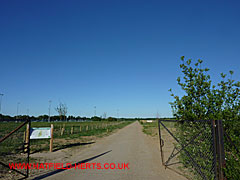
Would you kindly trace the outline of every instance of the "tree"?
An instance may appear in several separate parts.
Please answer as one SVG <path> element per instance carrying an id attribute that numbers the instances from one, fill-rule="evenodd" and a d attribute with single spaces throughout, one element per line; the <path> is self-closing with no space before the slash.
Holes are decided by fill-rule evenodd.
<path id="1" fill-rule="evenodd" d="M 43 121 L 47 121 L 49 116 L 47 115 L 41 115 L 37 117 L 39 118 L 38 119 Z"/>
<path id="2" fill-rule="evenodd" d="M 112 117 L 108 117 L 107 120 L 108 121 L 117 121 L 117 118 Z"/>
<path id="3" fill-rule="evenodd" d="M 192 60 L 190 59 L 185 62 L 184 56 L 180 58 L 183 62 L 180 66 L 184 75 L 183 78 L 178 77 L 177 80 L 178 84 L 186 94 L 180 98 L 180 97 L 173 94 L 171 89 L 169 90 L 174 98 L 174 102 L 170 103 L 173 111 L 173 115 L 178 119 L 185 120 L 212 119 L 226 119 L 230 120 L 235 119 L 239 119 L 240 115 L 240 82 L 236 82 L 232 79 L 233 71 L 229 71 L 231 78 L 225 81 L 226 74 L 221 73 L 222 81 L 216 85 L 212 85 L 212 82 L 209 74 L 206 73 L 210 70 L 207 68 L 201 68 L 203 60 L 199 60 L 193 67 L 191 64 Z"/>
<path id="4" fill-rule="evenodd" d="M 60 119 L 61 120 L 65 119 L 66 120 L 67 109 L 67 105 L 60 102 L 59 105 L 54 109 L 58 112 Z"/>
<path id="5" fill-rule="evenodd" d="M 173 114 L 179 121 L 184 120 L 194 121 L 192 120 L 206 120 L 210 119 L 217 120 L 223 120 L 224 129 L 230 137 L 232 142 L 240 149 L 240 98 L 240 82 L 232 79 L 233 71 L 229 71 L 229 77 L 226 81 L 226 74 L 221 73 L 221 81 L 215 85 L 212 83 L 210 75 L 208 74 L 209 68 L 202 68 L 203 60 L 199 60 L 193 66 L 190 58 L 186 62 L 184 56 L 181 57 L 182 63 L 180 66 L 184 77 L 178 77 L 177 82 L 185 94 L 181 97 L 173 94 L 171 89 L 169 90 L 174 98 L 174 101 L 170 103 L 173 111 Z M 224 145 L 226 160 L 226 165 L 225 174 L 228 179 L 240 179 L 240 161 L 239 163 L 240 156 L 237 150 L 232 148 L 232 144 L 224 138 Z M 176 126 L 177 135 L 181 142 L 186 141 L 186 135 L 189 137 L 194 137 L 195 132 L 199 132 L 200 126 L 198 123 L 186 124 L 181 123 Z M 203 139 L 197 143 L 199 143 L 197 147 L 189 145 L 186 149 L 193 154 L 196 159 L 198 156 L 198 151 L 205 152 L 208 150 L 210 145 L 208 139 Z M 183 161 L 188 168 L 189 164 L 188 157 L 181 153 L 180 157 Z M 198 162 L 206 167 L 206 159 L 197 158 Z M 211 131 L 205 127 L 204 131 Z M 205 169 L 207 169 L 212 165 L 211 165 Z"/>
<path id="6" fill-rule="evenodd" d="M 94 121 L 101 121 L 102 119 L 103 118 L 96 116 L 91 117 L 91 120 Z"/>

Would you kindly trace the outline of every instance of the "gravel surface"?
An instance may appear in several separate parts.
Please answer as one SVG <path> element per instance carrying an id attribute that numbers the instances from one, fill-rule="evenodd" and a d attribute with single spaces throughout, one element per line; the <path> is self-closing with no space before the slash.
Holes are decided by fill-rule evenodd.
<path id="1" fill-rule="evenodd" d="M 158 144 L 149 137 L 142 132 L 142 126 L 137 122 L 135 122 L 109 136 L 102 139 L 90 146 L 80 151 L 72 157 L 69 161 L 71 163 L 87 162 L 88 163 L 102 163 L 100 164 L 109 163 L 129 163 L 128 168 L 130 169 L 79 169 L 57 170 L 47 174 L 39 176 L 34 179 L 54 179 L 59 180 L 64 179 L 99 180 L 120 180 L 124 179 L 143 180 L 181 180 L 186 179 L 170 170 L 164 168 L 161 164 L 160 160 L 160 156 Z"/>

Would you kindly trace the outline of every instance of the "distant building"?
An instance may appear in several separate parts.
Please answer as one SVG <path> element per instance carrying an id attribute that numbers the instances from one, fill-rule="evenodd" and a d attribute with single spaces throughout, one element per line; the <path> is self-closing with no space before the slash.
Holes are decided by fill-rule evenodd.
<path id="1" fill-rule="evenodd" d="M 152 123 L 154 121 L 152 120 L 140 120 L 140 122 L 145 123 Z"/>
<path id="2" fill-rule="evenodd" d="M 150 123 L 154 121 L 152 120 L 147 120 L 146 122 Z"/>

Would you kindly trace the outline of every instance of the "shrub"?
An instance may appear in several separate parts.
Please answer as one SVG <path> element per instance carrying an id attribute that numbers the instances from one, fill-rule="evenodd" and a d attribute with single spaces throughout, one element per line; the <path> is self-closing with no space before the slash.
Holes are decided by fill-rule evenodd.
<path id="1" fill-rule="evenodd" d="M 229 71 L 230 78 L 226 79 L 226 74 L 221 73 L 222 80 L 216 85 L 212 83 L 208 68 L 202 68 L 203 61 L 199 60 L 193 65 L 191 59 L 185 60 L 184 56 L 181 57 L 182 63 L 180 66 L 184 77 L 178 77 L 177 82 L 185 94 L 181 97 L 174 95 L 171 89 L 169 90 L 174 99 L 174 101 L 170 103 L 173 111 L 173 115 L 177 118 L 178 121 L 187 120 L 191 121 L 198 120 L 208 120 L 212 119 L 217 120 L 223 120 L 224 129 L 237 147 L 239 149 L 240 145 L 239 141 L 240 129 L 240 89 L 239 91 L 240 82 L 232 79 L 233 71 Z M 233 149 L 231 144 L 226 141 L 226 137 L 224 137 L 225 142 L 226 164 L 225 174 L 228 179 L 240 179 L 240 157 L 236 150 Z M 199 124 L 193 123 L 191 126 L 182 124 L 177 126 L 177 135 L 182 143 L 186 140 L 186 135 L 189 137 L 193 137 L 195 132 L 199 131 Z M 192 155 L 197 155 L 196 152 L 203 152 L 210 148 L 211 146 L 207 140 L 197 139 L 199 151 L 196 151 L 194 146 L 189 146 L 188 149 Z M 185 154 L 181 153 L 180 158 L 186 167 L 189 167 L 189 160 Z M 209 163 L 206 164 L 207 160 L 203 158 L 196 159 L 199 163 L 207 168 Z M 204 129 L 205 133 L 210 133 L 211 131 L 207 125 Z"/>

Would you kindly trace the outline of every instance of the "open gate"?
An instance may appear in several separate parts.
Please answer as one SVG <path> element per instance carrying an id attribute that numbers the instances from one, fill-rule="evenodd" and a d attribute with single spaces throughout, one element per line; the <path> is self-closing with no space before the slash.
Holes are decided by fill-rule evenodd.
<path id="1" fill-rule="evenodd" d="M 0 133 L 0 179 L 23 179 L 28 177 L 29 175 L 29 169 L 24 167 L 23 165 L 23 168 L 10 168 L 10 165 L 15 165 L 15 163 L 20 163 L 26 165 L 29 163 L 30 146 L 30 142 L 29 135 L 26 134 L 29 133 L 30 127 L 30 120 L 26 120 L 26 121 L 20 124 L 21 123 L 13 122 L 1 122 Z"/>
<path id="2" fill-rule="evenodd" d="M 213 120 L 196 120 L 192 121 L 186 120 L 158 120 L 158 124 L 160 144 L 160 148 L 162 164 L 167 168 L 171 169 L 183 175 L 189 179 L 194 179 L 215 180 L 224 179 L 224 169 L 226 165 L 225 161 L 225 157 L 223 137 L 223 128 L 221 120 L 217 121 Z"/>

